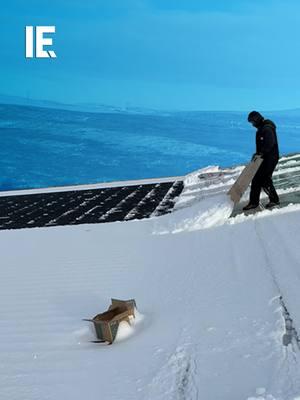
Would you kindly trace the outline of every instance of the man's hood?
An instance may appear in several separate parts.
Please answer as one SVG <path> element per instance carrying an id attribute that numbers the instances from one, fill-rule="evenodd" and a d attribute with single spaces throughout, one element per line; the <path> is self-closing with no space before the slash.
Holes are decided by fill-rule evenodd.
<path id="1" fill-rule="evenodd" d="M 268 119 L 265 119 L 263 122 L 263 127 L 269 126 L 274 129 L 276 129 L 276 126 L 274 122 Z"/>

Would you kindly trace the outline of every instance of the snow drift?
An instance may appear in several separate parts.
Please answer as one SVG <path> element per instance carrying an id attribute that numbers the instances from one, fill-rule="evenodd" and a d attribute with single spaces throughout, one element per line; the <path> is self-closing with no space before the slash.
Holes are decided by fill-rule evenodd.
<path id="1" fill-rule="evenodd" d="M 192 175 L 186 179 L 184 192 L 177 202 L 175 211 L 169 215 L 142 221 L 7 231 L 0 231 L 1 266 L 0 271 L 1 351 L 0 376 L 1 398 L 13 400 L 105 399 L 110 400 L 150 399 L 155 400 L 193 399 L 236 400 L 295 400 L 300 398 L 300 360 L 297 336 L 300 331 L 300 235 L 299 224 L 300 210 L 261 213 L 257 216 L 227 220 L 231 205 L 226 204 L 224 192 L 238 170 L 218 178 L 225 181 L 207 185 L 207 179 L 214 179 L 218 171 L 206 170 L 206 181 Z M 81 319 L 105 310 L 111 297 L 136 299 L 138 311 L 142 315 L 133 327 L 124 326 L 117 341 L 111 346 L 89 343 L 95 337 L 92 327 Z M 282 340 L 287 328 L 285 307 L 292 321 L 294 335 L 289 346 L 284 346 Z"/>

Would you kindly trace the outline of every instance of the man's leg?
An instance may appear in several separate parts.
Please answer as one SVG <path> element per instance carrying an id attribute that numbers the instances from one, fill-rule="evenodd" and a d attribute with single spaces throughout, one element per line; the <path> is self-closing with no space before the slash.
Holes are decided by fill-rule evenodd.
<path id="1" fill-rule="evenodd" d="M 263 189 L 268 196 L 270 201 L 270 203 L 274 203 L 278 204 L 279 202 L 279 198 L 273 183 L 272 179 L 272 175 L 276 166 L 277 162 L 276 161 L 274 162 L 270 162 L 266 169 L 266 173 L 263 179 L 262 185 Z"/>
<path id="2" fill-rule="evenodd" d="M 267 195 L 268 195 L 270 202 L 275 203 L 279 203 L 279 198 L 275 188 L 271 177 L 267 177 L 267 178 L 263 185 L 263 188 Z"/>
<path id="3" fill-rule="evenodd" d="M 259 205 L 260 195 L 262 187 L 263 176 L 262 175 L 261 169 L 260 168 L 254 177 L 251 184 L 250 197 L 250 204 L 258 206 Z"/>

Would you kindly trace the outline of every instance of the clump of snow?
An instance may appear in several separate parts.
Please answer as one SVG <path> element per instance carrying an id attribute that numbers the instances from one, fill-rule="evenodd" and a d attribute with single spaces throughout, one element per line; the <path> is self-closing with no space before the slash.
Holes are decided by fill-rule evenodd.
<path id="1" fill-rule="evenodd" d="M 199 176 L 202 172 L 202 174 L 207 174 L 218 173 L 220 170 L 219 166 L 207 166 L 207 167 L 200 169 L 187 175 L 184 180 L 184 184 L 185 188 L 196 185 L 198 185 L 199 181 Z"/>
<path id="2" fill-rule="evenodd" d="M 248 397 L 248 399 L 246 400 L 279 400 L 279 399 L 274 397 L 272 394 L 268 394 L 266 389 L 264 388 L 257 388 L 256 391 L 256 396 L 254 397 Z M 296 400 L 295 398 L 294 400 Z"/>
<path id="3" fill-rule="evenodd" d="M 121 321 L 119 325 L 117 334 L 115 340 L 115 342 L 119 342 L 125 340 L 131 336 L 133 335 L 134 331 L 133 326 L 127 322 L 125 321 Z"/>
<path id="4" fill-rule="evenodd" d="M 155 226 L 155 234 L 178 233 L 185 231 L 192 231 L 209 228 L 224 224 L 231 215 L 233 208 L 233 204 L 230 198 L 225 194 L 219 194 L 212 197 L 208 197 L 194 202 L 188 207 L 179 209 L 172 214 L 161 217 Z"/>
<path id="5" fill-rule="evenodd" d="M 296 211 L 300 211 L 300 204 L 294 204 L 292 203 L 282 208 L 266 209 L 257 213 L 246 215 L 248 214 L 240 214 L 231 219 L 227 220 L 226 223 L 227 224 L 231 225 L 235 225 L 239 223 L 242 223 L 248 220 L 255 220 L 269 218 L 273 217 L 276 215 L 285 215 L 290 213 L 294 213 Z"/>
<path id="6" fill-rule="evenodd" d="M 212 166 L 194 172 L 186 176 L 184 180 L 184 188 L 175 205 L 173 213 L 159 218 L 155 226 L 155 234 L 177 233 L 185 231 L 191 231 L 209 228 L 224 224 L 230 216 L 233 210 L 234 205 L 227 193 L 228 189 L 234 182 L 236 177 L 241 169 L 235 169 L 226 174 L 216 166 Z"/>
<path id="7" fill-rule="evenodd" d="M 289 160 L 298 159 L 300 158 L 299 154 L 293 154 L 295 155 L 290 155 L 281 157 L 280 160 L 280 161 L 284 161 Z"/>
<path id="8" fill-rule="evenodd" d="M 94 328 L 92 324 L 90 324 L 86 326 L 76 330 L 73 333 L 74 337 L 78 344 L 79 344 L 90 341 L 95 340 L 95 335 Z"/>
<path id="9" fill-rule="evenodd" d="M 115 343 L 123 341 L 134 335 L 136 331 L 137 325 L 141 323 L 144 319 L 144 318 L 143 314 L 139 313 L 137 309 L 135 309 L 135 317 L 131 316 L 129 317 L 130 323 L 123 321 L 120 323 L 117 334 L 115 339 Z"/>

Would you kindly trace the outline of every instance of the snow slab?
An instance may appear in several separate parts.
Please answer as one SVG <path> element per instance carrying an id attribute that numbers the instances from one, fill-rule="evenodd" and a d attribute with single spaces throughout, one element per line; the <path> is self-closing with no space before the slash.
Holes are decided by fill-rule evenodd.
<path id="1" fill-rule="evenodd" d="M 1 265 L 0 272 L 0 370 L 1 398 L 12 400 L 41 400 L 80 399 L 131 400 L 135 399 L 168 400 L 180 399 L 219 400 L 295 400 L 300 398 L 300 352 L 294 340 L 289 346 L 283 346 L 282 337 L 285 332 L 285 322 L 280 301 L 282 297 L 293 321 L 296 331 L 300 333 L 300 233 L 299 226 L 300 210 L 261 213 L 248 218 L 227 220 L 227 208 L 223 188 L 207 188 L 215 202 L 206 197 L 199 201 L 199 181 L 190 179 L 176 205 L 176 210 L 170 215 L 139 221 L 4 231 L 0 232 Z M 108 308 L 111 297 L 136 300 L 138 312 L 137 319 L 131 326 L 123 324 L 116 342 L 110 346 L 89 342 L 96 338 L 92 325 L 81 318 L 90 318 Z M 203 201 L 221 211 L 213 224 L 206 226 L 211 217 L 200 221 Z M 195 196 L 189 201 L 183 201 L 186 196 Z M 195 212 L 198 219 L 191 221 Z M 229 174 L 224 179 L 232 179 Z"/>
<path id="2" fill-rule="evenodd" d="M 162 216 L 156 223 L 155 233 L 159 234 L 172 233 L 177 233 L 185 231 L 190 231 L 208 228 L 226 223 L 233 210 L 234 205 L 227 193 L 230 187 L 243 169 L 240 167 L 228 170 L 221 170 L 216 166 L 210 166 L 194 172 L 186 176 L 184 180 L 184 188 L 175 205 L 173 213 Z"/>

